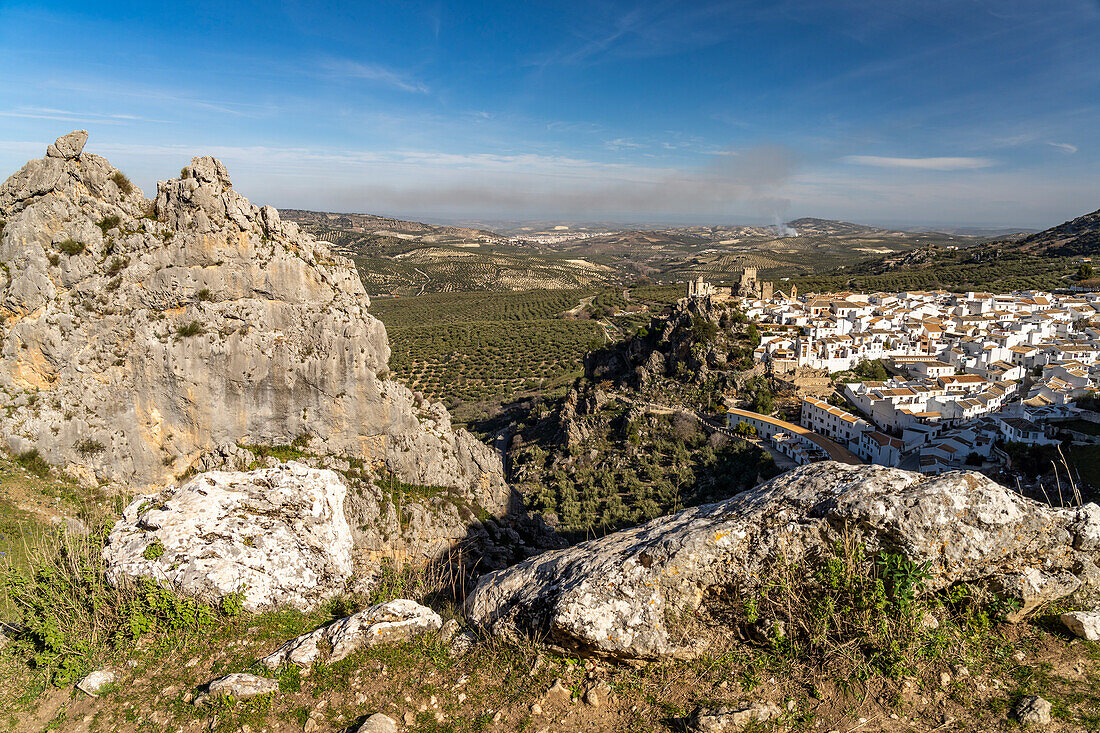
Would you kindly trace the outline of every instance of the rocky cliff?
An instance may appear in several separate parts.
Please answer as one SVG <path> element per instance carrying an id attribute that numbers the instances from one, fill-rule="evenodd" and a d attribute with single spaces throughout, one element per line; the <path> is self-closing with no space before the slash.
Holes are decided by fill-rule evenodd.
<path id="1" fill-rule="evenodd" d="M 45 459 L 89 481 L 117 481 L 140 486 L 163 484 L 196 464 L 203 454 L 240 444 L 283 444 L 306 439 L 312 452 L 356 455 L 409 483 L 457 488 L 488 509 L 502 509 L 507 495 L 499 457 L 465 431 L 453 430 L 444 407 L 428 403 L 387 377 L 388 343 L 384 325 L 368 313 L 369 300 L 352 264 L 281 218 L 275 208 L 254 206 L 232 188 L 226 168 L 213 157 L 195 157 L 177 179 L 160 182 L 153 202 L 105 159 L 83 151 L 88 134 L 80 130 L 62 137 L 0 186 L 0 317 L 3 331 L 0 370 L 0 437 L 15 452 L 36 448 Z"/>

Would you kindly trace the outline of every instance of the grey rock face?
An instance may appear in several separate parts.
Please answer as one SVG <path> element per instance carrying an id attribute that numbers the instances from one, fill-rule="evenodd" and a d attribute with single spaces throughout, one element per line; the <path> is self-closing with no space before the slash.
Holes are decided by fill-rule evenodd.
<path id="1" fill-rule="evenodd" d="M 430 609 L 410 600 L 398 599 L 373 606 L 289 641 L 261 661 L 268 669 L 276 669 L 285 664 L 308 666 L 319 660 L 334 662 L 341 660 L 360 648 L 408 640 L 428 631 L 438 631 L 442 625 L 441 617 Z"/>
<path id="2" fill-rule="evenodd" d="M 467 618 L 497 634 L 544 633 L 548 641 L 584 652 L 623 657 L 694 656 L 700 648 L 675 642 L 665 620 L 683 610 L 708 612 L 728 589 L 753 590 L 778 558 L 814 560 L 828 555 L 835 542 L 845 537 L 865 545 L 869 553 L 898 551 L 917 563 L 928 562 L 932 576 L 927 588 L 933 592 L 964 580 L 1010 590 L 1015 587 L 1026 605 L 1029 592 L 1043 593 L 1057 587 L 1059 595 L 1087 589 L 1097 559 L 1095 551 L 1079 551 L 1080 538 L 1095 532 L 1094 509 L 1056 509 L 1028 500 L 978 474 L 958 472 L 932 478 L 896 469 L 825 462 L 804 466 L 721 503 L 694 508 L 563 550 L 550 552 L 482 578 L 466 604 Z"/>
<path id="3" fill-rule="evenodd" d="M 117 171 L 103 158 L 83 151 L 86 134 L 78 131 L 57 140 L 44 159 L 31 161 L 0 186 L 0 218 L 6 221 L 0 241 L 0 321 L 5 334 L 0 359 L 0 437 L 15 452 L 36 447 L 47 460 L 88 481 L 115 481 L 132 486 L 165 486 L 208 452 L 230 444 L 284 444 L 309 433 L 315 452 L 348 454 L 387 468 L 405 482 L 456 488 L 491 512 L 502 507 L 507 495 L 499 456 L 463 430 L 454 430 L 442 404 L 418 404 L 406 387 L 383 377 L 390 352 L 385 327 L 368 313 L 369 301 L 352 263 L 281 219 L 272 207 L 256 208 L 232 188 L 227 169 L 213 157 L 195 157 L 179 179 L 159 182 L 155 202 L 147 201 L 136 187 L 119 186 Z"/>
<path id="4" fill-rule="evenodd" d="M 210 682 L 208 687 L 210 695 L 226 695 L 239 700 L 277 692 L 279 688 L 277 680 L 244 673 L 234 673 L 222 677 Z"/>
<path id="5" fill-rule="evenodd" d="M 278 468 L 243 473 L 209 472 L 180 487 L 135 499 L 112 530 L 103 554 L 110 576 L 148 577 L 193 596 L 218 599 L 242 591 L 244 608 L 252 612 L 285 604 L 305 611 L 343 590 L 353 571 L 352 533 L 345 514 L 346 485 L 337 473 L 290 463 Z"/>

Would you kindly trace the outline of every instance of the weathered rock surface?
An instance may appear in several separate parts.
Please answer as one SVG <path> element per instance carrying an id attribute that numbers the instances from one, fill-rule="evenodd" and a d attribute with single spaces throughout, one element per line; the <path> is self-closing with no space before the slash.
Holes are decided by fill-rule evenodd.
<path id="1" fill-rule="evenodd" d="M 915 562 L 928 562 L 931 575 L 927 590 L 935 591 L 964 580 L 1023 595 L 1023 604 L 1037 602 L 1028 592 L 1045 593 L 1043 599 L 1095 591 L 1097 551 L 1088 542 L 1098 529 L 1096 508 L 1056 509 L 1026 499 L 978 474 L 958 472 L 932 478 L 896 469 L 825 462 L 804 466 L 724 502 L 694 508 L 563 550 L 550 552 L 482 578 L 466 604 L 467 618 L 497 634 L 536 633 L 556 644 L 584 652 L 626 657 L 693 656 L 706 641 L 677 642 L 665 620 L 680 611 L 694 611 L 719 619 L 722 599 L 730 589 L 755 589 L 777 558 L 812 560 L 827 556 L 836 541 L 846 536 L 865 545 L 869 554 L 883 550 L 902 553 Z"/>
<path id="2" fill-rule="evenodd" d="M 260 661 L 268 668 L 275 669 L 289 663 L 307 667 L 316 661 L 337 662 L 360 648 L 408 640 L 426 632 L 439 630 L 443 624 L 440 616 L 430 609 L 410 600 L 398 599 L 373 606 L 291 640 Z"/>
<path id="3" fill-rule="evenodd" d="M 1027 725 L 1044 725 L 1051 722 L 1052 703 L 1038 696 L 1025 696 L 1019 700 L 1014 709 L 1014 716 L 1021 723 Z"/>
<path id="4" fill-rule="evenodd" d="M 239 700 L 277 692 L 279 688 L 277 680 L 245 673 L 233 673 L 217 679 L 209 683 L 208 688 L 210 695 L 226 695 Z"/>
<path id="5" fill-rule="evenodd" d="M 691 733 L 732 733 L 743 730 L 749 726 L 773 720 L 781 715 L 781 710 L 772 702 L 756 702 L 750 704 L 735 706 L 722 706 L 715 708 L 697 708 L 689 719 L 688 728 Z"/>
<path id="6" fill-rule="evenodd" d="M 275 208 L 254 206 L 232 188 L 226 168 L 212 157 L 195 157 L 177 179 L 159 182 L 155 201 L 149 201 L 104 158 L 83 151 L 88 134 L 79 130 L 56 140 L 43 159 L 31 161 L 0 186 L 0 262 L 0 319 L 5 337 L 0 354 L 0 437 L 14 452 L 37 448 L 45 459 L 89 481 L 112 480 L 131 485 L 166 485 L 207 452 L 236 444 L 286 444 L 308 433 L 314 452 L 347 454 L 386 468 L 407 483 L 451 487 L 491 512 L 502 508 L 508 495 L 499 456 L 463 430 L 453 430 L 444 406 L 417 400 L 409 389 L 385 377 L 390 350 L 384 326 L 367 312 L 369 302 L 351 260 L 335 255 L 292 223 L 282 222 Z"/>
<path id="7" fill-rule="evenodd" d="M 190 595 L 219 598 L 242 591 L 245 610 L 253 611 L 284 605 L 306 610 L 343 590 L 353 571 L 353 541 L 345 510 L 347 486 L 334 471 L 314 469 L 292 462 L 281 467 L 250 472 L 208 472 L 180 487 L 168 489 L 157 495 L 138 497 L 128 506 L 113 529 L 104 550 L 105 563 L 111 576 L 149 577 Z"/>
<path id="8" fill-rule="evenodd" d="M 1090 641 L 1100 641 L 1100 611 L 1078 611 L 1061 614 L 1060 620 L 1073 634 Z"/>
<path id="9" fill-rule="evenodd" d="M 116 674 L 108 670 L 95 670 L 87 675 L 77 683 L 75 688 L 95 698 L 102 689 L 116 680 Z"/>
<path id="10" fill-rule="evenodd" d="M 364 722 L 358 729 L 357 733 L 397 733 L 398 730 L 396 721 L 389 717 L 381 713 L 375 713 L 367 718 Z"/>

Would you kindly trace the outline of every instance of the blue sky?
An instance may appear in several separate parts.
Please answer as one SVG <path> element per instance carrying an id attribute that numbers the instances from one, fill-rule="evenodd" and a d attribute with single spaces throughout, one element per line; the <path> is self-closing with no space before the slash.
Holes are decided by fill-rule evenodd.
<path id="1" fill-rule="evenodd" d="M 90 130 L 88 150 L 105 155 L 151 195 L 156 180 L 171 177 L 194 155 L 213 154 L 225 161 L 238 189 L 258 203 L 447 220 L 480 218 L 754 223 L 810 216 L 883 224 L 1047 227 L 1100 206 L 1100 0 L 776 0 L 756 2 L 343 2 L 33 3 L 0 1 L 0 169 L 10 174 L 57 136 L 77 127 Z"/>

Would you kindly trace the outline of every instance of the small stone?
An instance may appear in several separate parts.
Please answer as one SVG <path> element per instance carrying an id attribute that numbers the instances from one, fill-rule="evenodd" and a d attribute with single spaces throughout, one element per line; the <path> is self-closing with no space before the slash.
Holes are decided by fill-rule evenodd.
<path id="1" fill-rule="evenodd" d="M 1060 615 L 1060 620 L 1074 634 L 1089 641 L 1100 641 L 1100 611 L 1087 612 L 1083 611 L 1076 611 Z"/>
<path id="2" fill-rule="evenodd" d="M 497 711 L 492 718 L 492 722 L 495 724 L 499 724 L 502 719 L 502 711 Z"/>
<path id="3" fill-rule="evenodd" d="M 445 644 L 450 642 L 460 630 L 460 625 L 458 621 L 454 619 L 450 619 L 442 625 L 439 634 L 440 640 Z"/>
<path id="4" fill-rule="evenodd" d="M 416 715 L 411 711 L 406 711 L 403 715 L 402 719 L 405 725 L 409 726 L 413 725 L 416 721 Z"/>
<path id="5" fill-rule="evenodd" d="M 76 688 L 95 698 L 101 689 L 115 681 L 116 677 L 114 673 L 107 670 L 97 670 L 92 672 L 82 679 L 76 686 Z"/>
<path id="6" fill-rule="evenodd" d="M 779 717 L 782 713 L 778 706 L 770 702 L 756 702 L 751 704 L 736 706 L 722 706 L 715 708 L 697 708 L 690 717 L 688 729 L 692 733 L 732 733 L 732 731 L 740 730 L 751 724 L 766 722 Z"/>
<path id="7" fill-rule="evenodd" d="M 562 684 L 562 679 L 556 678 L 544 697 L 545 702 L 562 704 L 571 702 L 572 698 L 572 692 Z"/>
<path id="8" fill-rule="evenodd" d="M 594 708 L 598 708 L 600 705 L 600 697 L 595 687 L 591 687 L 586 692 L 583 699 L 586 704 Z"/>
<path id="9" fill-rule="evenodd" d="M 531 714 L 535 716 L 541 715 L 543 711 L 541 706 L 537 703 L 533 703 L 531 707 Z"/>
<path id="10" fill-rule="evenodd" d="M 544 657 L 540 652 L 536 657 L 531 669 L 528 676 L 534 677 L 545 661 Z"/>
<path id="11" fill-rule="evenodd" d="M 969 669 L 965 666 L 961 665 L 954 665 L 952 670 L 956 677 L 969 677 L 970 675 Z"/>
<path id="12" fill-rule="evenodd" d="M 445 716 L 442 712 L 437 710 L 433 714 L 434 718 L 437 722 L 441 723 L 445 721 Z"/>
<path id="13" fill-rule="evenodd" d="M 946 687 L 950 685 L 952 678 L 950 674 L 946 672 L 941 672 L 939 678 L 939 682 L 941 687 Z"/>
<path id="14" fill-rule="evenodd" d="M 1050 723 L 1052 706 L 1050 702 L 1038 696 L 1025 696 L 1018 702 L 1014 710 L 1014 715 L 1020 723 L 1043 725 Z"/>
<path id="15" fill-rule="evenodd" d="M 208 686 L 209 691 L 211 695 L 223 694 L 238 699 L 245 699 L 275 692 L 279 689 L 278 681 L 273 679 L 245 673 L 233 673 L 212 681 Z"/>
<path id="16" fill-rule="evenodd" d="M 367 718 L 362 725 L 358 728 L 357 733 L 397 733 L 397 724 L 395 720 L 381 713 L 375 713 Z"/>
<path id="17" fill-rule="evenodd" d="M 208 699 L 208 695 L 204 694 L 199 694 L 193 699 L 192 705 L 197 708 L 202 707 Z"/>
<path id="18" fill-rule="evenodd" d="M 313 717 L 309 717 L 306 721 L 303 729 L 305 733 L 315 733 L 318 729 L 319 726 L 317 722 Z"/>

